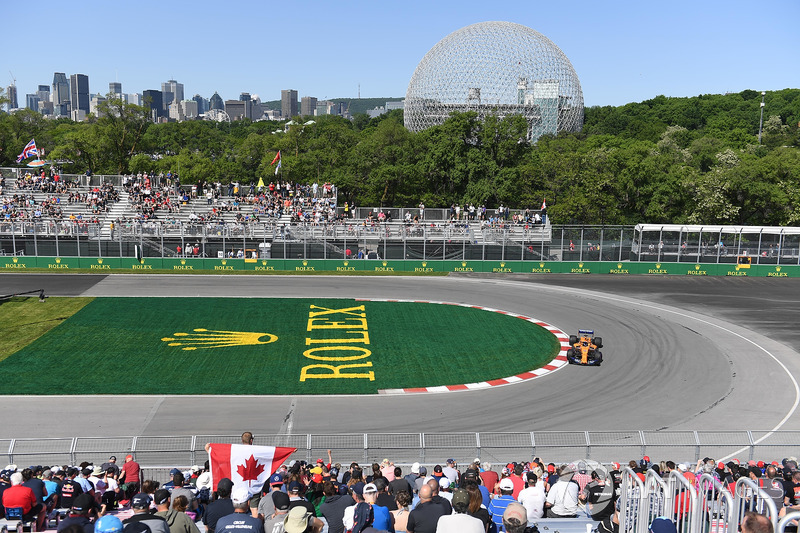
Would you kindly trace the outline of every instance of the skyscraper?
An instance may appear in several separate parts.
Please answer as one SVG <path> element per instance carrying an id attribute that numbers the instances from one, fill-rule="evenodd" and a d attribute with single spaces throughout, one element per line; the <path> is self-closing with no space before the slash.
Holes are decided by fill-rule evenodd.
<path id="1" fill-rule="evenodd" d="M 169 80 L 161 84 L 162 100 L 164 108 L 167 109 L 172 102 L 181 102 L 184 98 L 184 88 L 183 84 L 179 83 L 175 80 Z"/>
<path id="2" fill-rule="evenodd" d="M 116 98 L 122 98 L 122 82 L 109 82 L 109 94 L 113 95 Z"/>
<path id="3" fill-rule="evenodd" d="M 88 76 L 81 74 L 73 74 L 70 76 L 71 112 L 82 111 L 87 114 L 90 112 L 89 83 Z"/>
<path id="4" fill-rule="evenodd" d="M 17 90 L 16 85 L 12 83 L 12 84 L 7 87 L 6 91 L 6 95 L 9 101 L 8 105 L 8 109 L 14 109 L 18 108 L 18 101 Z"/>
<path id="5" fill-rule="evenodd" d="M 219 94 L 216 91 L 210 100 L 209 110 L 217 109 L 220 110 L 224 110 L 225 106 L 223 101 Z"/>
<path id="6" fill-rule="evenodd" d="M 38 94 L 26 94 L 26 107 L 31 110 L 38 112 L 39 110 L 39 102 L 40 100 Z"/>
<path id="7" fill-rule="evenodd" d="M 166 116 L 163 106 L 162 92 L 157 90 L 144 90 L 142 98 L 142 105 L 150 109 L 151 115 L 151 119 L 155 122 L 159 122 L 159 118 Z"/>
<path id="8" fill-rule="evenodd" d="M 297 100 L 298 92 L 295 90 L 281 90 L 281 112 L 283 118 L 292 118 L 298 114 L 298 104 Z"/>
<path id="9" fill-rule="evenodd" d="M 316 114 L 316 110 L 318 98 L 314 97 L 304 96 L 301 100 L 300 114 L 303 116 L 312 116 Z"/>
<path id="10" fill-rule="evenodd" d="M 59 116 L 69 116 L 70 98 L 70 90 L 69 83 L 66 77 L 65 73 L 54 72 L 52 96 L 52 100 L 54 109 L 54 115 Z"/>
<path id="11" fill-rule="evenodd" d="M 38 89 L 36 94 L 41 102 L 50 102 L 50 85 L 38 85 Z"/>
<path id="12" fill-rule="evenodd" d="M 207 100 L 198 94 L 195 94 L 192 99 L 194 101 L 197 103 L 197 114 L 203 114 L 207 111 L 208 107 Z"/>

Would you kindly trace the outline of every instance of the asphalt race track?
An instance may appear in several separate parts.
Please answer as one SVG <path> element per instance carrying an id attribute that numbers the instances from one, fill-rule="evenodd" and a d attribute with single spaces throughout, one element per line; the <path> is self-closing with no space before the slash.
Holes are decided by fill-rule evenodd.
<path id="1" fill-rule="evenodd" d="M 800 429 L 797 413 L 800 391 L 794 376 L 800 376 L 800 331 L 800 279 L 550 275 L 452 275 L 444 277 L 93 275 L 0 274 L 0 295 L 44 288 L 48 296 L 193 296 L 393 298 L 465 303 L 492 307 L 541 319 L 571 334 L 579 328 L 593 328 L 604 340 L 604 364 L 600 367 L 567 366 L 549 375 L 526 382 L 483 390 L 436 394 L 318 397 L 186 397 L 166 396 L 126 397 L 0 397 L 0 437 L 234 434 L 247 430 L 262 434 L 293 433 L 526 431 L 535 430 L 669 430 Z M 62 383 L 53 375 L 41 377 L 42 391 L 82 385 Z M 491 364 L 491 353 L 470 353 L 467 347 L 463 357 L 481 357 Z M 13 376 L 2 376 L 3 387 L 13 388 Z M 254 375 L 253 380 L 270 380 L 270 375 Z M 120 374 L 129 370 L 123 360 L 119 362 Z M 430 372 L 446 372 L 447 368 L 431 368 Z"/>

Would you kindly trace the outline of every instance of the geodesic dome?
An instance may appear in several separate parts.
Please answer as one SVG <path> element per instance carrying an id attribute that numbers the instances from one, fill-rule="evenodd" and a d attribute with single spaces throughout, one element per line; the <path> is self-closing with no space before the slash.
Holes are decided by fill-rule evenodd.
<path id="1" fill-rule="evenodd" d="M 549 39 L 533 29 L 512 22 L 482 22 L 465 27 L 450 34 L 436 44 L 423 58 L 415 70 L 407 90 L 404 111 L 404 123 L 407 129 L 417 132 L 444 122 L 452 112 L 476 111 L 481 118 L 489 115 L 506 116 L 512 114 L 522 114 L 529 123 L 529 138 L 534 141 L 544 134 L 555 134 L 560 131 L 578 132 L 582 127 L 584 115 L 583 97 L 578 77 L 566 55 Z"/>

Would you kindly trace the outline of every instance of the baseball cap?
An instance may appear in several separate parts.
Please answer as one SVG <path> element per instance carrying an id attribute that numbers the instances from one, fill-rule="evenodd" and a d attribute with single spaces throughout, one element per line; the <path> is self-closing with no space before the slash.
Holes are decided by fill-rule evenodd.
<path id="1" fill-rule="evenodd" d="M 316 463 L 320 464 L 324 464 L 324 460 L 320 458 L 318 459 L 317 459 Z"/>
<path id="2" fill-rule="evenodd" d="M 500 481 L 499 486 L 500 490 L 513 490 L 514 486 L 512 480 L 509 478 L 504 478 L 504 479 Z"/>
<path id="3" fill-rule="evenodd" d="M 363 494 L 368 494 L 377 493 L 378 491 L 376 485 L 373 483 L 368 483 L 370 484 L 366 484 L 363 488 Z"/>
<path id="4" fill-rule="evenodd" d="M 478 478 L 479 474 L 477 470 L 473 469 L 469 469 L 465 471 L 464 476 L 465 479 L 471 479 L 473 480 Z"/>
<path id="5" fill-rule="evenodd" d="M 547 472 L 550 473 L 554 473 L 555 471 L 555 466 L 553 465 L 548 465 L 547 468 Z"/>
<path id="6" fill-rule="evenodd" d="M 145 509 L 149 508 L 151 501 L 150 496 L 145 493 L 138 493 L 131 499 L 131 507 L 134 509 Z"/>
<path id="7" fill-rule="evenodd" d="M 444 476 L 443 477 L 439 479 L 439 484 L 440 488 L 444 488 L 449 489 L 451 486 L 451 480 Z"/>
<path id="8" fill-rule="evenodd" d="M 351 489 L 355 494 L 362 495 L 365 487 L 365 484 L 362 482 L 358 482 L 353 485 L 352 485 Z"/>
<path id="9" fill-rule="evenodd" d="M 419 471 L 418 473 L 422 476 L 426 476 L 428 472 L 427 473 L 427 468 L 424 466 L 419 466 Z"/>
<path id="10" fill-rule="evenodd" d="M 123 525 L 121 521 L 117 516 L 111 515 L 106 515 L 99 518 L 95 523 L 94 531 L 98 533 L 121 533 L 123 529 Z"/>
<path id="11" fill-rule="evenodd" d="M 320 473 L 316 473 L 312 475 L 311 480 L 312 482 L 317 483 L 322 483 L 323 481 L 323 475 Z"/>
<path id="12" fill-rule="evenodd" d="M 527 512 L 524 506 L 516 502 L 511 502 L 507 507 L 503 513 L 502 518 L 503 522 L 510 522 L 513 520 L 517 521 L 521 524 L 527 524 Z"/>
<path id="13" fill-rule="evenodd" d="M 289 493 L 290 492 L 298 492 L 303 489 L 302 488 L 303 486 L 300 482 L 296 481 L 291 481 L 288 485 L 287 489 Z"/>
<path id="14" fill-rule="evenodd" d="M 532 480 L 536 478 L 536 474 L 535 474 L 532 472 L 528 472 L 526 476 L 528 480 Z"/>
<path id="15" fill-rule="evenodd" d="M 170 501 L 170 492 L 166 489 L 161 488 L 155 491 L 153 498 L 156 505 L 162 505 Z"/>
<path id="16" fill-rule="evenodd" d="M 270 476 L 270 477 L 268 481 L 270 485 L 282 485 L 283 483 L 283 477 L 280 473 L 275 473 Z"/>
<path id="17" fill-rule="evenodd" d="M 272 493 L 272 499 L 276 509 L 283 511 L 288 510 L 290 505 L 290 501 L 289 496 L 285 493 L 281 491 L 277 491 Z"/>
<path id="18" fill-rule="evenodd" d="M 460 488 L 453 491 L 452 504 L 455 505 L 461 503 L 468 505 L 470 500 L 469 493 L 464 489 Z"/>
<path id="19" fill-rule="evenodd" d="M 127 454 L 129 455 L 126 455 L 125 459 L 126 461 L 130 459 L 133 459 L 133 456 L 131 454 Z"/>
<path id="20" fill-rule="evenodd" d="M 437 477 L 438 477 L 444 474 L 442 474 L 442 469 L 441 465 L 435 465 L 433 469 L 434 476 Z"/>
<path id="21" fill-rule="evenodd" d="M 83 513 L 87 512 L 93 508 L 95 504 L 95 500 L 91 495 L 87 493 L 83 493 L 76 498 L 73 503 L 71 508 L 72 512 Z"/>
<path id="22" fill-rule="evenodd" d="M 450 459 L 447 459 L 446 463 L 449 464 L 454 464 L 455 462 L 456 461 L 452 458 L 448 458 Z"/>
<path id="23" fill-rule="evenodd" d="M 175 476 L 173 475 L 177 474 L 182 472 L 180 470 L 176 468 L 172 468 L 170 471 L 170 476 Z"/>
<path id="24" fill-rule="evenodd" d="M 237 487 L 233 489 L 231 494 L 231 498 L 234 504 L 241 504 L 250 501 L 250 493 L 246 487 Z"/>
<path id="25" fill-rule="evenodd" d="M 225 491 L 230 491 L 233 487 L 233 483 L 231 479 L 227 478 L 221 478 L 217 484 L 217 490 L 221 489 Z"/>
<path id="26" fill-rule="evenodd" d="M 416 462 L 412 464 L 411 468 L 411 472 L 417 474 L 419 474 L 420 470 L 420 463 L 418 462 Z"/>
<path id="27" fill-rule="evenodd" d="M 649 531 L 653 533 L 678 533 L 675 525 L 670 519 L 666 517 L 661 516 L 654 519 L 649 528 Z"/>

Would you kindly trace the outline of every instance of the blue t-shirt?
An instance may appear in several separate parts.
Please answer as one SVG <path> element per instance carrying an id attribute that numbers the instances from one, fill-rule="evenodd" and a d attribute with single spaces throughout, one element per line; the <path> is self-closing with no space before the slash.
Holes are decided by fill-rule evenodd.
<path id="1" fill-rule="evenodd" d="M 503 527 L 502 517 L 509 504 L 516 501 L 511 495 L 502 495 L 493 499 L 489 505 L 488 510 L 499 532 L 505 531 Z"/>
<path id="2" fill-rule="evenodd" d="M 264 533 L 263 524 L 260 519 L 252 517 L 252 515 L 244 513 L 233 513 L 219 519 L 216 524 L 215 529 L 215 533 Z"/>
<path id="3" fill-rule="evenodd" d="M 387 507 L 379 506 L 373 504 L 372 508 L 373 510 L 373 520 L 372 527 L 379 530 L 388 531 L 392 530 L 391 527 L 391 521 L 390 512 Z"/>

